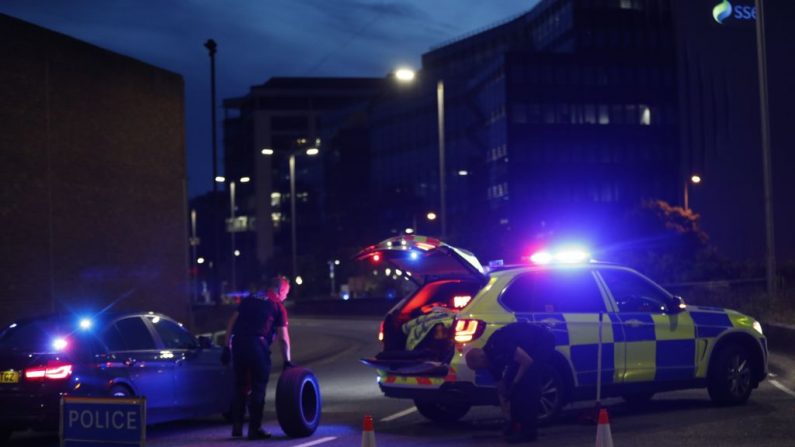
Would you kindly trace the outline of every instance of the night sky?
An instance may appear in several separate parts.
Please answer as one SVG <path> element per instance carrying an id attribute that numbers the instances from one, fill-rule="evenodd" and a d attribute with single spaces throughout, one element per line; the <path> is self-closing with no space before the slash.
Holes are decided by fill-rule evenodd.
<path id="1" fill-rule="evenodd" d="M 190 197 L 211 189 L 211 168 L 209 92 L 209 57 L 203 44 L 210 37 L 218 42 L 217 67 L 219 106 L 224 98 L 245 95 L 251 85 L 261 84 L 272 76 L 384 76 L 399 64 L 420 68 L 420 55 L 431 47 L 531 9 L 537 0 L 410 0 L 392 1 L 370 0 L 237 0 L 233 1 L 189 0 L 127 0 L 121 1 L 1 0 L 1 12 L 181 74 L 185 79 L 186 111 L 186 143 Z M 221 129 L 219 125 L 219 159 L 221 155 Z"/>

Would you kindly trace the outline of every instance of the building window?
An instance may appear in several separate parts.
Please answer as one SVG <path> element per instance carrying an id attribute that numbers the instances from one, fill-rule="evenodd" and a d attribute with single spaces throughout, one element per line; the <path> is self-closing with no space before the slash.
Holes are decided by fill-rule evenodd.
<path id="1" fill-rule="evenodd" d="M 594 104 L 586 104 L 584 110 L 585 111 L 584 118 L 584 122 L 587 124 L 596 124 L 597 120 L 596 119 L 596 108 Z"/>
<path id="2" fill-rule="evenodd" d="M 647 125 L 647 126 L 651 124 L 651 110 L 648 106 L 644 105 L 640 105 L 639 107 L 640 113 L 640 124 L 643 125 Z"/>
<path id="3" fill-rule="evenodd" d="M 598 123 L 602 125 L 610 124 L 610 119 L 608 111 L 608 106 L 604 104 L 600 104 L 598 107 Z"/>
<path id="4" fill-rule="evenodd" d="M 527 107 L 523 104 L 514 104 L 512 108 L 512 121 L 515 123 L 528 123 L 527 111 Z"/>

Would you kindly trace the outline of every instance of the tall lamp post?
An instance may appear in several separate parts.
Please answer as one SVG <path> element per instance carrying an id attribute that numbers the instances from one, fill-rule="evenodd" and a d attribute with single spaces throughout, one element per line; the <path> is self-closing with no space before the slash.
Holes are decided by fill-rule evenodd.
<path id="1" fill-rule="evenodd" d="M 775 245 L 772 174 L 772 159 L 770 143 L 771 135 L 769 116 L 769 111 L 765 25 L 765 2 L 761 0 L 755 0 L 756 12 L 756 28 L 757 58 L 759 82 L 762 149 L 764 196 L 766 239 L 766 278 L 768 294 L 775 299 L 777 294 Z"/>
<path id="2" fill-rule="evenodd" d="M 439 179 L 440 211 L 439 215 L 440 223 L 440 239 L 446 239 L 446 181 L 445 170 L 446 166 L 445 157 L 445 134 L 444 81 L 440 79 L 437 83 L 436 93 L 437 109 L 438 152 L 439 164 Z M 416 72 L 407 68 L 400 68 L 394 71 L 395 78 L 400 82 L 405 83 L 413 82 L 416 77 Z"/>
<path id="3" fill-rule="evenodd" d="M 298 275 L 297 260 L 297 247 L 296 204 L 295 172 L 296 160 L 296 156 L 299 151 L 299 149 L 289 150 L 289 179 L 290 185 L 291 213 L 290 217 L 291 221 L 291 242 L 292 276 L 296 284 L 300 285 L 302 281 Z M 311 147 L 305 150 L 306 156 L 315 156 L 319 154 L 319 149 L 315 147 Z M 269 156 L 274 155 L 275 151 L 269 147 L 261 150 L 262 155 Z"/>
<path id="4" fill-rule="evenodd" d="M 218 176 L 217 163 L 216 102 L 215 58 L 217 50 L 217 44 L 213 39 L 209 39 L 205 42 L 204 46 L 208 51 L 210 59 L 210 65 L 211 77 L 210 81 L 211 93 L 211 120 L 212 172 L 213 179 L 217 180 Z M 214 292 L 220 294 L 220 276 L 218 273 L 218 263 L 220 256 L 220 242 L 221 232 L 217 231 L 214 238 L 214 254 L 215 262 L 211 264 L 211 269 L 215 290 Z M 213 181 L 213 221 L 216 222 L 221 215 L 220 210 L 220 204 L 217 195 L 218 190 L 217 181 Z"/>
<path id="5" fill-rule="evenodd" d="M 231 259 L 231 284 L 233 292 L 237 290 L 237 284 L 236 259 L 240 253 L 236 247 L 236 234 L 237 230 L 236 225 L 236 181 L 230 181 L 229 184 L 230 210 L 230 224 L 227 226 L 230 233 Z M 250 182 L 250 177 L 241 177 L 239 180 L 240 183 L 246 183 Z M 226 181 L 226 177 L 218 176 L 215 183 L 222 183 Z"/>
<path id="6" fill-rule="evenodd" d="M 699 175 L 693 174 L 690 178 L 685 180 L 684 191 L 684 207 L 685 211 L 689 211 L 689 188 L 691 183 L 695 185 L 701 183 L 702 179 Z"/>

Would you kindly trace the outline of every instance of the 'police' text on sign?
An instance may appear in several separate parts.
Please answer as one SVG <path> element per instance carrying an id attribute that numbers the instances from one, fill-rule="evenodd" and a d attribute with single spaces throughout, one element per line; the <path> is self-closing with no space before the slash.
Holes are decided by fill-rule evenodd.
<path id="1" fill-rule="evenodd" d="M 145 400 L 141 398 L 109 398 L 75 397 L 66 396 L 62 398 L 61 421 L 61 447 L 95 447 L 108 444 L 132 446 L 143 446 L 145 441 L 145 429 L 146 425 L 145 410 Z"/>

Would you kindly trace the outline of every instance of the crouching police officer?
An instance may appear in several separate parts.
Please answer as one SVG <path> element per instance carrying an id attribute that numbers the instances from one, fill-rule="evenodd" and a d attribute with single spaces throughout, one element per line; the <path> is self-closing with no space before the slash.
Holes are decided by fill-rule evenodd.
<path id="1" fill-rule="evenodd" d="M 537 423 L 541 389 L 541 373 L 551 360 L 555 344 L 553 335 L 546 327 L 530 324 L 519 323 L 506 326 L 494 332 L 482 349 L 472 349 L 467 353 L 466 362 L 471 369 L 488 368 L 498 381 L 498 391 L 501 405 L 508 423 L 505 430 L 506 440 L 510 443 L 517 443 L 533 441 L 537 438 Z"/>
<path id="2" fill-rule="evenodd" d="M 241 437 L 246 398 L 248 393 L 249 422 L 248 439 L 268 439 L 272 435 L 261 427 L 266 388 L 271 369 L 270 347 L 275 337 L 281 340 L 280 349 L 285 368 L 292 366 L 290 359 L 290 343 L 287 313 L 283 303 L 289 293 L 290 283 L 285 277 L 277 276 L 271 280 L 265 295 L 252 294 L 242 299 L 236 311 L 229 320 L 226 333 L 226 349 L 231 349 L 235 380 L 235 392 L 233 400 L 232 415 L 233 426 L 232 437 Z"/>

